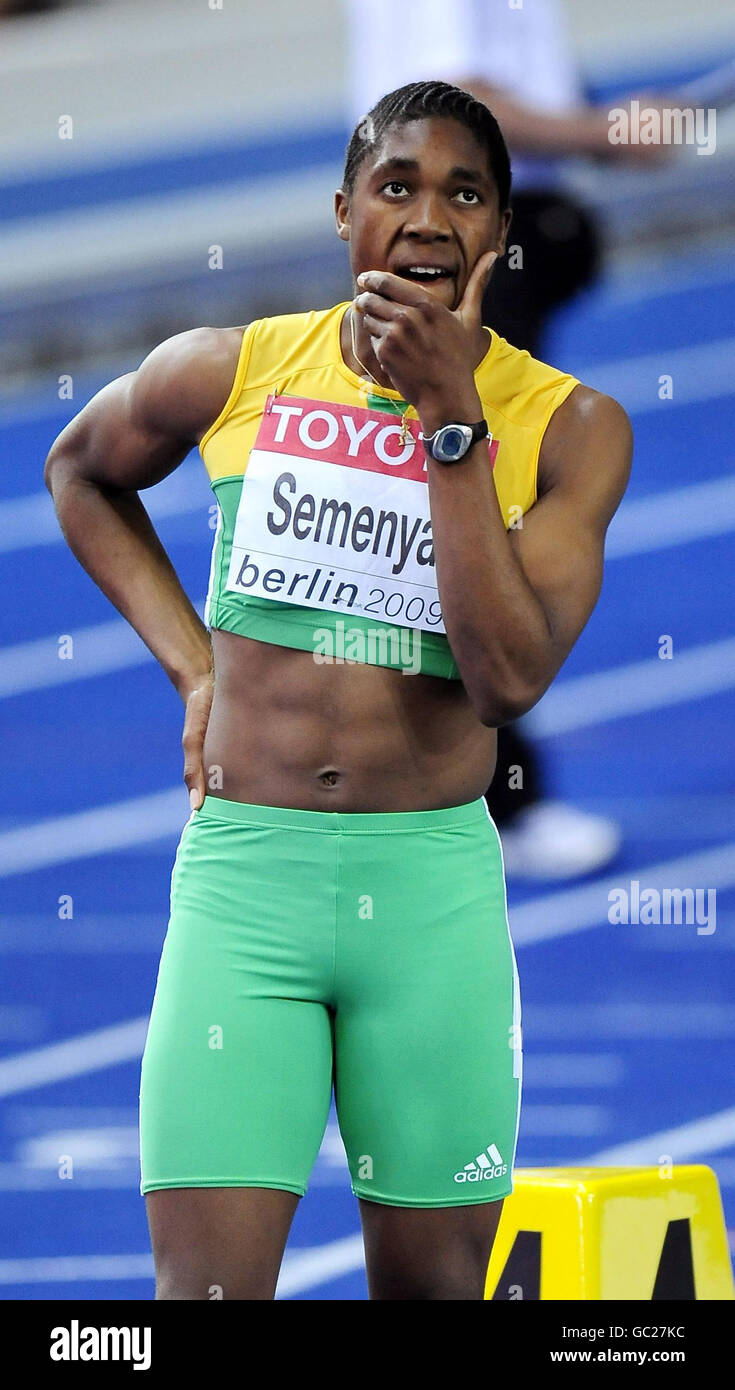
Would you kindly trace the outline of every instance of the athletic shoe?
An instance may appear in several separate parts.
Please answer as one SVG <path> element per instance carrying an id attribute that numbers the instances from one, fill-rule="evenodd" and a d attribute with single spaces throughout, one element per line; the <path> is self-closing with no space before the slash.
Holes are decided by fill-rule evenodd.
<path id="1" fill-rule="evenodd" d="M 560 802 L 547 800 L 536 803 L 523 810 L 499 828 L 507 876 L 538 880 L 561 881 L 593 873 L 607 866 L 619 851 L 622 840 L 621 828 L 614 822 L 603 817 L 584 812 Z"/>

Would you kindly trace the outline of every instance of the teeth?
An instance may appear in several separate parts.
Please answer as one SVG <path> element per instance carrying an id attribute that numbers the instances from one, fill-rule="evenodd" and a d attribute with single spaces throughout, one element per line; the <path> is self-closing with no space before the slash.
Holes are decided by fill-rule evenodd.
<path id="1" fill-rule="evenodd" d="M 445 273 L 442 269 L 433 267 L 419 266 L 409 267 L 410 273 L 423 275 L 427 275 L 436 277 Z"/>

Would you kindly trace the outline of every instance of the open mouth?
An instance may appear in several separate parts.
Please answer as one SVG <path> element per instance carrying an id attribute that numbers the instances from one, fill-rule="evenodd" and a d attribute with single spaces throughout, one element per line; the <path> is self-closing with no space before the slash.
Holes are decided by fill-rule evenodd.
<path id="1" fill-rule="evenodd" d="M 453 273 L 447 268 L 438 266 L 434 267 L 416 265 L 414 266 L 405 266 L 398 269 L 396 273 L 402 278 L 426 285 L 454 279 Z"/>

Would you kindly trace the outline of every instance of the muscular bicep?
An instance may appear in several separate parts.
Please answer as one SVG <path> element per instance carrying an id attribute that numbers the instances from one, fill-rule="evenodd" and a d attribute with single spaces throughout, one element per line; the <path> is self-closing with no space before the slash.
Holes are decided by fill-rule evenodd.
<path id="1" fill-rule="evenodd" d="M 551 493 L 538 502 L 523 519 L 522 528 L 509 534 L 527 579 L 540 603 L 558 656 L 557 670 L 565 659 L 589 619 L 600 593 L 603 567 L 604 534 L 586 518 L 581 518 L 575 505 L 567 498 Z"/>
<path id="2" fill-rule="evenodd" d="M 56 462 L 65 461 L 80 480 L 113 489 L 137 490 L 153 486 L 177 467 L 189 451 L 192 443 L 150 425 L 136 416 L 135 403 L 136 373 L 131 373 L 112 382 L 100 391 L 65 429 L 55 442 L 47 463 L 47 476 Z"/>
<path id="3" fill-rule="evenodd" d="M 107 488 L 138 491 L 152 486 L 174 471 L 223 408 L 233 380 L 242 330 L 200 329 L 171 338 L 154 350 L 136 371 L 120 377 L 99 391 L 56 439 L 46 463 L 46 480 L 59 464 L 83 481 Z"/>
<path id="4" fill-rule="evenodd" d="M 522 525 L 508 534 L 526 576 L 544 612 L 556 657 L 556 666 L 550 680 L 567 657 L 593 611 L 601 589 L 606 531 L 627 486 L 632 456 L 632 434 L 626 412 L 613 400 L 580 386 L 557 412 L 547 432 L 544 470 L 551 484 L 522 520 Z"/>

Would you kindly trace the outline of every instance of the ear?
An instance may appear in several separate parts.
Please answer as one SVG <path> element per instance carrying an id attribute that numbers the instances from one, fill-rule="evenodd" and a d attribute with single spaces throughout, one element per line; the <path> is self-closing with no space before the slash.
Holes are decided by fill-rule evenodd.
<path id="1" fill-rule="evenodd" d="M 335 192 L 335 212 L 336 228 L 338 237 L 344 241 L 349 242 L 350 238 L 350 216 L 349 201 L 343 190 L 340 189 Z"/>

